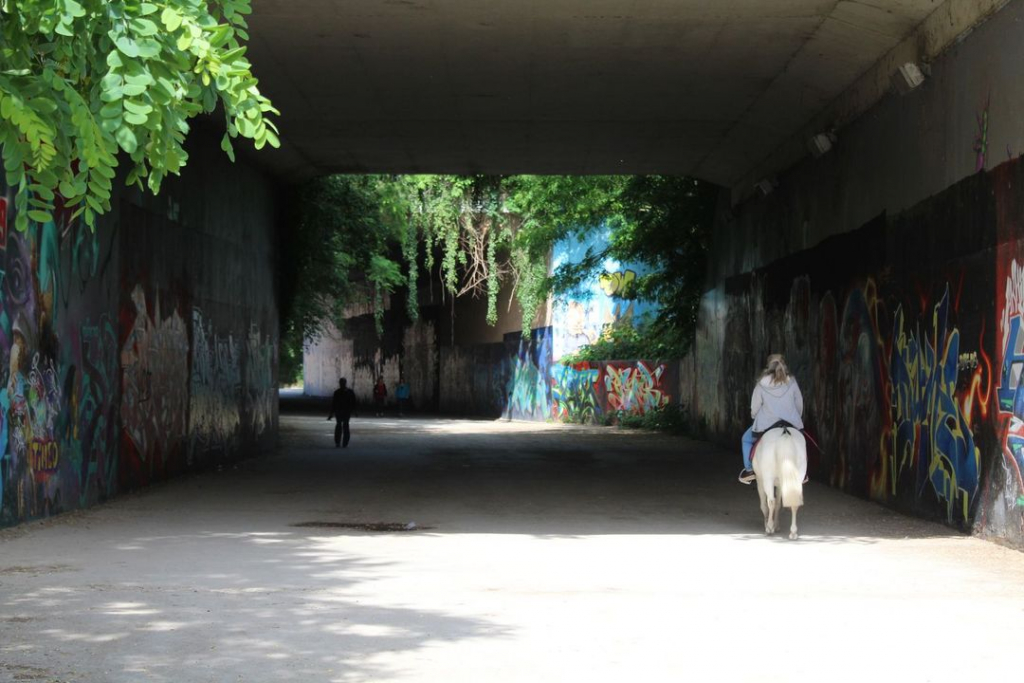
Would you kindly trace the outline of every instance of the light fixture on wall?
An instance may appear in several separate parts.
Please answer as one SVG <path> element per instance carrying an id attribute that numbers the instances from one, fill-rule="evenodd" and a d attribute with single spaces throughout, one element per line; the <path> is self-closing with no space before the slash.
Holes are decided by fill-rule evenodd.
<path id="1" fill-rule="evenodd" d="M 754 186 L 762 197 L 766 196 L 772 192 L 775 186 L 775 182 L 768 178 L 763 178 L 755 183 Z"/>
<path id="2" fill-rule="evenodd" d="M 892 76 L 893 83 L 898 92 L 902 95 L 907 93 L 919 87 L 924 81 L 928 70 L 927 66 L 920 66 L 912 62 L 908 62 L 901 65 Z"/>
<path id="3" fill-rule="evenodd" d="M 812 155 L 817 159 L 828 152 L 832 149 L 833 144 L 837 139 L 834 133 L 830 131 L 829 132 L 819 133 L 812 136 L 808 141 L 808 147 Z"/>

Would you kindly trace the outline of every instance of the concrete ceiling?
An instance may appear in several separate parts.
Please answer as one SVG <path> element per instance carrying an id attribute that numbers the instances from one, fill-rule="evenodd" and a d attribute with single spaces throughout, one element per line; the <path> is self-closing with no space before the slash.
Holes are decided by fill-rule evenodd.
<path id="1" fill-rule="evenodd" d="M 913 38 L 928 17 L 944 4 L 936 0 L 473 0 L 253 0 L 251 55 L 262 88 L 282 111 L 283 149 L 260 157 L 281 177 L 291 181 L 329 172 L 588 173 L 687 173 L 731 188 L 771 159 L 895 48 Z"/>

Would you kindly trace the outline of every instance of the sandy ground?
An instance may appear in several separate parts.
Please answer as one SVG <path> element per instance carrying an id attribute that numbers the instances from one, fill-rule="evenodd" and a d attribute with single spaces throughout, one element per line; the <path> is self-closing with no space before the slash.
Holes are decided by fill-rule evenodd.
<path id="1" fill-rule="evenodd" d="M 959 681 L 1016 678 L 1024 634 L 1024 555 L 809 484 L 800 520 L 801 540 L 764 537 L 754 489 L 735 483 L 739 455 L 687 439 L 603 429 L 479 421 L 356 418 L 351 448 L 333 448 L 333 426 L 320 417 L 284 416 L 279 452 L 227 471 L 186 478 L 82 512 L 0 533 L 0 681 L 481 681 Z M 411 525 L 412 531 L 366 531 L 358 525 Z"/>

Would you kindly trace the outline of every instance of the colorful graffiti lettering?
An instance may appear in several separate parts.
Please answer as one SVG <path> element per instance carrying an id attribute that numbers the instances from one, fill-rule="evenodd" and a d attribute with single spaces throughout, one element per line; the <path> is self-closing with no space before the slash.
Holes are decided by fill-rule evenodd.
<path id="1" fill-rule="evenodd" d="M 928 481 L 938 497 L 946 502 L 948 522 L 953 522 L 955 512 L 963 522 L 970 519 L 970 509 L 979 485 L 980 451 L 975 445 L 971 428 L 963 414 L 956 392 L 959 361 L 959 331 L 949 325 L 950 305 L 948 287 L 933 311 L 931 343 L 926 336 L 906 332 L 903 308 L 897 309 L 894 325 L 891 367 L 893 394 L 894 442 L 891 469 L 894 485 L 904 476 L 911 476 L 919 487 Z"/>
<path id="2" fill-rule="evenodd" d="M 549 419 L 552 415 L 551 398 L 551 389 L 549 374 L 552 360 L 551 349 L 551 327 L 534 330 L 532 335 L 520 340 L 506 388 L 507 404 L 505 415 L 514 419 L 539 420 Z"/>
<path id="3" fill-rule="evenodd" d="M 634 286 L 637 274 L 634 270 L 628 269 L 620 271 L 603 273 L 599 277 L 599 284 L 603 292 L 608 296 L 629 299 L 634 297 Z"/>
<path id="4" fill-rule="evenodd" d="M 597 387 L 601 374 L 600 368 L 592 367 L 588 362 L 574 365 L 555 364 L 551 369 L 552 383 L 552 396 L 554 407 L 554 415 L 557 419 L 580 423 L 594 423 L 603 414 L 597 394 Z"/>
<path id="5" fill-rule="evenodd" d="M 37 480 L 45 480 L 46 476 L 56 471 L 59 458 L 59 451 L 57 443 L 51 440 L 42 439 L 30 441 L 28 449 L 28 466 L 33 472 Z"/>
<path id="6" fill-rule="evenodd" d="M 643 414 L 667 405 L 671 399 L 670 394 L 660 389 L 660 381 L 665 369 L 664 365 L 651 366 L 642 360 L 635 363 L 621 366 L 609 362 L 604 369 L 605 375 L 604 379 L 607 395 L 607 401 L 610 409 L 632 414 Z"/>
<path id="7" fill-rule="evenodd" d="M 863 286 L 854 288 L 847 296 L 838 333 L 837 380 L 836 385 L 838 414 L 843 416 L 836 430 L 838 457 L 838 464 L 832 475 L 835 485 L 862 495 L 883 499 L 885 495 L 890 453 L 887 436 L 891 429 L 892 418 L 890 414 L 891 391 L 881 320 L 885 319 L 875 281 L 869 278 Z"/>
<path id="8" fill-rule="evenodd" d="M 1016 259 L 1012 259 L 1007 277 L 1004 293 L 1005 298 L 1003 308 L 1000 314 L 1001 349 L 1005 350 L 1009 348 L 1008 344 L 1011 333 L 1011 329 L 1014 319 L 1019 323 L 1021 317 L 1024 313 L 1024 266 L 1017 263 Z"/>
<path id="9" fill-rule="evenodd" d="M 29 354 L 20 336 L 16 335 L 16 342 L 11 351 L 11 373 L 7 390 L 11 398 L 8 465 L 19 485 L 17 506 L 19 517 L 27 513 L 39 514 L 51 508 L 54 501 L 59 499 L 60 482 L 58 477 L 51 477 L 57 467 L 56 463 L 51 466 L 47 458 L 42 457 L 39 444 L 55 442 L 58 436 L 57 427 L 62 405 L 63 394 L 52 359 L 37 352 L 33 354 L 28 373 L 24 371 L 24 357 Z M 28 483 L 36 484 L 25 489 Z"/>
<path id="10" fill-rule="evenodd" d="M 1010 498 L 1015 506 L 1024 508 L 1024 406 L 1024 391 L 1021 387 L 1022 373 L 1024 369 L 1024 330 L 1021 325 L 1024 318 L 1024 268 L 1013 259 L 1006 280 L 1004 305 L 1001 315 L 1001 366 L 997 397 L 1001 428 L 1001 442 L 1004 465 L 1012 492 Z"/>
<path id="11" fill-rule="evenodd" d="M 642 415 L 670 404 L 678 382 L 677 365 L 639 361 L 618 361 L 584 362 L 571 365 L 555 364 L 551 370 L 551 390 L 554 418 L 578 423 L 596 423 L 603 416 L 616 413 Z"/>

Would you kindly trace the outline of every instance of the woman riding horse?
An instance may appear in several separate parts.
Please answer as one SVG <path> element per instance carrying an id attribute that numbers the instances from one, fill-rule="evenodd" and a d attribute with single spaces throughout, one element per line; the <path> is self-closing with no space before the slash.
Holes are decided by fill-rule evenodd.
<path id="1" fill-rule="evenodd" d="M 751 464 L 751 452 L 759 435 L 781 421 L 801 430 L 804 426 L 802 421 L 803 401 L 801 392 L 796 380 L 789 372 L 782 354 L 773 354 L 768 357 L 767 365 L 753 391 L 751 402 L 751 413 L 754 423 L 742 436 L 743 460 L 743 469 L 739 476 L 739 481 L 745 484 L 749 484 L 756 479 Z"/>

